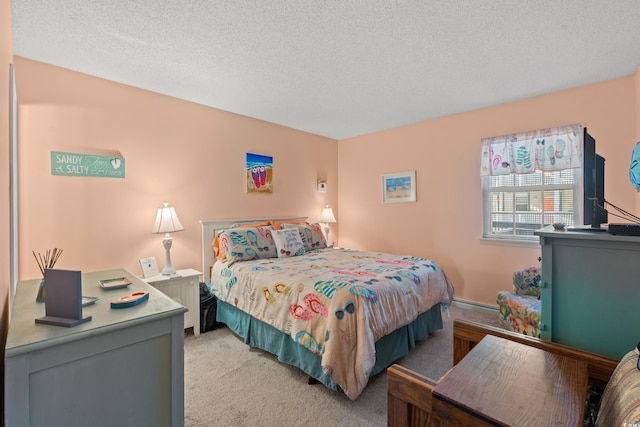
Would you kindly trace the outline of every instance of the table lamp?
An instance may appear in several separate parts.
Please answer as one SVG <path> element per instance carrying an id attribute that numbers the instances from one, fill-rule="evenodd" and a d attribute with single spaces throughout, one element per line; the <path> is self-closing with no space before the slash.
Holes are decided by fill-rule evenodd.
<path id="1" fill-rule="evenodd" d="M 162 207 L 158 209 L 156 218 L 152 233 L 157 234 L 165 233 L 163 244 L 166 254 L 165 266 L 161 273 L 163 275 L 171 276 L 176 274 L 176 270 L 172 265 L 170 255 L 170 249 L 172 244 L 172 240 L 170 233 L 184 230 L 184 228 L 180 222 L 173 207 L 169 207 L 168 202 L 164 202 Z"/>
<path id="2" fill-rule="evenodd" d="M 329 239 L 328 239 L 330 231 L 329 223 L 336 223 L 336 220 L 332 210 L 327 204 L 323 209 L 319 222 L 325 224 L 325 234 L 328 246 L 329 244 Z"/>

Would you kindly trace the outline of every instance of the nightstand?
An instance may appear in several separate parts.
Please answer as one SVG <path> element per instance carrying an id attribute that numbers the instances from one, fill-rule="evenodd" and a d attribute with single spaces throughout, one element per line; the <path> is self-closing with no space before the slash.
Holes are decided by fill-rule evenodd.
<path id="1" fill-rule="evenodd" d="M 201 272 L 193 269 L 177 270 L 176 276 L 169 276 L 159 275 L 140 279 L 151 285 L 187 308 L 189 310 L 184 315 L 184 328 L 193 327 L 194 335 L 197 336 L 200 334 L 200 302 L 199 283 Z"/>

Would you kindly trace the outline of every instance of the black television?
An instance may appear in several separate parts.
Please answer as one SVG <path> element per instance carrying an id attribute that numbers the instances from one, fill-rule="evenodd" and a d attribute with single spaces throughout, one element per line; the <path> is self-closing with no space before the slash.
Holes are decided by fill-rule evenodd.
<path id="1" fill-rule="evenodd" d="M 604 186 L 604 175 L 605 159 L 596 153 L 596 141 L 587 131 L 585 126 L 583 134 L 583 224 L 590 227 L 591 230 L 598 231 L 607 231 L 600 225 L 608 223 L 608 213 L 605 207 Z"/>

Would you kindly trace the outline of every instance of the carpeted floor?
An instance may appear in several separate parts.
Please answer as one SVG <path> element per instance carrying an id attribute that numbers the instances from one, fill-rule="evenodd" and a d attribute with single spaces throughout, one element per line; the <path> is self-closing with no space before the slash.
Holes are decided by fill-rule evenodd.
<path id="1" fill-rule="evenodd" d="M 271 354 L 255 349 L 251 349 L 226 328 L 203 333 L 197 338 L 190 334 L 185 337 L 185 427 L 215 426 L 237 426 L 241 427 L 280 426 L 386 426 L 386 371 L 372 378 L 358 400 L 352 401 L 341 392 L 329 390 L 321 384 L 308 385 L 306 375 L 296 368 L 281 363 Z M 420 342 L 412 352 L 395 362 L 437 380 L 452 367 L 452 326 L 454 318 L 459 317 L 498 326 L 497 314 L 466 309 L 454 306 L 449 317 L 444 313 L 445 328 L 432 334 L 426 341 Z"/>

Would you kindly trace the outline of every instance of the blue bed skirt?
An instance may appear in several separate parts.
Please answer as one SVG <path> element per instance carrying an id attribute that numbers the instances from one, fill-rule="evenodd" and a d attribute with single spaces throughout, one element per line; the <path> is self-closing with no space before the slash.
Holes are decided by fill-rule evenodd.
<path id="1" fill-rule="evenodd" d="M 243 338 L 246 344 L 262 349 L 276 355 L 281 362 L 297 367 L 311 377 L 321 382 L 330 389 L 337 390 L 338 386 L 324 373 L 321 367 L 321 358 L 293 340 L 290 336 L 265 323 L 222 301 L 218 301 L 216 317 L 218 321 L 226 324 L 234 333 Z M 376 353 L 376 362 L 372 371 L 371 376 L 378 374 L 389 366 L 397 359 L 408 354 L 415 346 L 416 342 L 427 338 L 430 333 L 443 328 L 441 309 L 441 304 L 438 303 L 411 323 L 378 340 L 375 345 Z"/>

